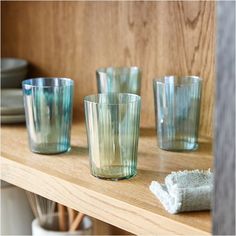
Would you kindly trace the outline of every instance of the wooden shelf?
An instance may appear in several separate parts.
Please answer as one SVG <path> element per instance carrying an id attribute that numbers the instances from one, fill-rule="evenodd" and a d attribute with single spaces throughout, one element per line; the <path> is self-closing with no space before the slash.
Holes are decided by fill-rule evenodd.
<path id="1" fill-rule="evenodd" d="M 202 212 L 184 213 L 176 215 L 172 215 L 166 212 L 160 203 L 149 190 L 149 185 L 153 179 L 161 181 L 166 175 L 172 171 L 197 168 L 202 169 L 209 169 L 212 165 L 212 157 L 211 144 L 210 140 L 204 139 L 200 139 L 200 146 L 198 151 L 187 153 L 176 153 L 163 151 L 158 148 L 156 142 L 156 135 L 154 129 L 141 129 L 141 136 L 139 142 L 138 165 L 138 175 L 132 179 L 115 182 L 100 180 L 90 175 L 88 161 L 88 154 L 86 132 L 84 123 L 78 123 L 73 125 L 72 130 L 72 148 L 70 152 L 56 156 L 40 155 L 34 154 L 29 151 L 27 135 L 26 129 L 24 125 L 20 125 L 2 126 L 1 135 L 1 179 L 25 189 L 36 193 L 82 212 L 96 218 L 136 234 L 210 234 L 211 230 L 211 217 L 209 211 Z"/>

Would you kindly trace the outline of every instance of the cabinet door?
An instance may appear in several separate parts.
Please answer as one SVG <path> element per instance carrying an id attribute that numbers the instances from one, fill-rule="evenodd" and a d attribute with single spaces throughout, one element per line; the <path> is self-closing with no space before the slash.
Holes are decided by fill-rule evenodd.
<path id="1" fill-rule="evenodd" d="M 214 201 L 213 224 L 213 235 L 236 235 L 235 228 L 235 1 L 228 2 L 221 1 L 217 2 L 218 18 L 217 62 L 217 76 L 216 109 L 215 142 L 215 194 Z"/>

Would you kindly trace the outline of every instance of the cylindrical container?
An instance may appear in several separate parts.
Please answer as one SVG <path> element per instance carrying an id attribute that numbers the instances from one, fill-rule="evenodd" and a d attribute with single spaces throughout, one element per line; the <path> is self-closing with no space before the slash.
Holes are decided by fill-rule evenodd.
<path id="1" fill-rule="evenodd" d="M 140 95 L 141 85 L 141 70 L 137 67 L 108 67 L 106 68 L 100 68 L 96 70 L 96 74 L 97 82 L 98 93 L 130 93 Z"/>
<path id="2" fill-rule="evenodd" d="M 73 103 L 73 92 L 74 84 L 73 80 L 66 78 L 38 78 L 36 79 L 30 79 L 22 82 L 26 120 L 28 132 L 30 149 L 33 152 L 44 154 L 54 154 L 68 151 L 70 148 L 70 137 Z"/>
<path id="3" fill-rule="evenodd" d="M 28 201 L 24 190 L 15 186 L 9 184 L 5 182 L 4 185 L 1 185 L 1 194 L 0 203 L 1 205 L 0 210 L 1 214 L 0 221 L 1 219 L 0 235 L 31 235 L 31 223 L 34 217 Z"/>
<path id="4" fill-rule="evenodd" d="M 42 227 L 39 223 L 39 221 L 38 219 L 34 219 L 32 223 L 32 235 L 35 236 L 57 236 L 82 235 L 91 235 L 93 234 L 92 229 L 92 222 L 90 218 L 91 217 L 85 216 L 83 219 L 80 225 L 80 229 L 75 231 L 69 232 L 71 231 L 59 231 L 59 226 L 58 221 L 59 223 L 58 214 L 53 214 L 55 215 L 46 215 L 45 217 L 50 219 L 47 220 L 52 220 L 51 228 L 46 227 Z"/>
<path id="5" fill-rule="evenodd" d="M 90 162 L 91 174 L 99 178 L 111 180 L 127 179 L 135 175 L 137 171 L 137 153 L 139 134 L 141 100 L 140 96 L 132 94 L 99 94 L 97 95 L 91 95 L 84 98 L 87 134 L 88 139 Z"/>
<path id="6" fill-rule="evenodd" d="M 183 77 L 171 76 L 165 76 L 153 81 L 156 121 L 156 130 L 157 128 L 159 146 L 161 149 L 173 151 L 188 151 L 197 149 L 198 145 L 198 134 L 200 110 L 201 91 L 202 79 L 196 76 L 187 76 Z"/>

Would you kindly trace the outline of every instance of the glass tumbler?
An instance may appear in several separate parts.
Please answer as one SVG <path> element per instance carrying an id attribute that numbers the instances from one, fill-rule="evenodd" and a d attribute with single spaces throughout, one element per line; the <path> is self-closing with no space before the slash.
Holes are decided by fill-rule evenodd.
<path id="1" fill-rule="evenodd" d="M 96 70 L 96 74 L 97 82 L 98 93 L 130 93 L 140 95 L 141 83 L 141 70 L 137 67 L 108 67 L 106 68 L 100 68 Z"/>
<path id="2" fill-rule="evenodd" d="M 161 149 L 173 151 L 188 151 L 197 149 L 198 145 L 198 134 L 200 110 L 201 91 L 202 81 L 201 77 L 193 76 L 178 77 L 176 76 L 165 76 L 161 78 L 153 81 L 155 107 L 156 121 L 156 126 L 158 137 L 159 146 Z"/>
<path id="3" fill-rule="evenodd" d="M 90 163 L 91 174 L 96 177 L 103 179 L 114 180 L 127 179 L 136 175 L 137 169 L 137 154 L 139 134 L 141 99 L 139 95 L 120 93 L 121 94 L 112 93 L 108 94 L 102 94 L 87 96 L 84 98 L 84 102 L 86 122 L 87 133 L 89 149 Z"/>
<path id="4" fill-rule="evenodd" d="M 53 154 L 65 152 L 70 149 L 70 136 L 72 116 L 73 98 L 73 92 L 74 84 L 73 80 L 66 78 L 37 78 L 23 81 L 22 83 L 24 99 L 24 103 L 30 148 L 32 152 L 44 154 Z"/>

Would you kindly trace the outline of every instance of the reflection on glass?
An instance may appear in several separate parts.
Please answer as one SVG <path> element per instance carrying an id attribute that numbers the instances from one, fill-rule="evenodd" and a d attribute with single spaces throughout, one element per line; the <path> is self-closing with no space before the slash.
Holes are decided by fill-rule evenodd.
<path id="1" fill-rule="evenodd" d="M 71 79 L 61 78 L 38 78 L 36 79 L 30 79 L 22 82 L 26 119 L 30 148 L 33 152 L 47 154 L 52 154 L 64 152 L 70 149 L 70 136 L 72 115 L 73 99 L 73 90 L 74 84 Z"/>
<path id="2" fill-rule="evenodd" d="M 137 174 L 137 153 L 139 134 L 140 114 L 141 100 L 140 96 L 132 94 L 99 94 L 85 97 L 84 101 L 86 121 L 87 133 L 89 149 L 91 173 L 95 176 L 104 179 L 116 180 L 121 179 L 129 178 Z"/>
<path id="3" fill-rule="evenodd" d="M 173 76 L 166 76 L 153 81 L 155 106 L 156 124 L 159 145 L 161 149 L 176 151 L 182 151 L 193 150 L 198 147 L 198 135 L 199 121 L 200 109 L 201 89 L 202 79 L 198 77 L 194 76 L 179 77 Z"/>
<path id="4" fill-rule="evenodd" d="M 137 67 L 108 67 L 106 68 L 101 68 L 97 69 L 96 73 L 97 81 L 98 93 L 130 93 L 140 95 L 141 83 L 141 70 Z"/>

